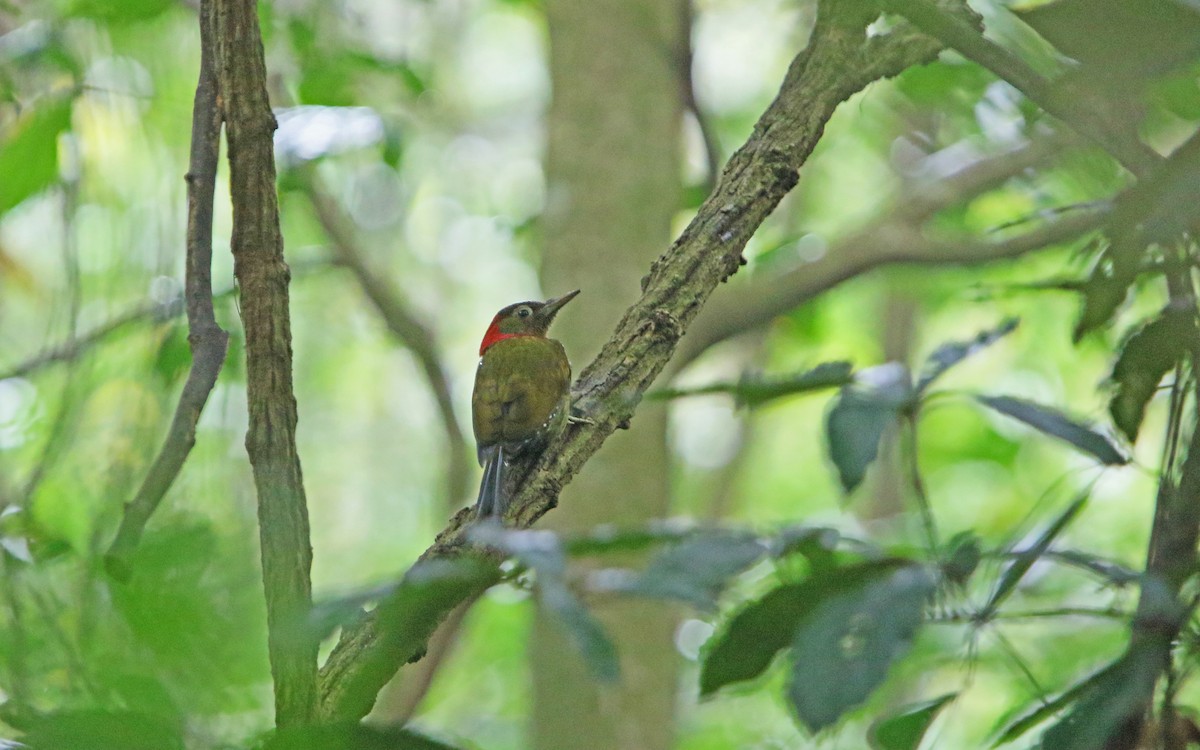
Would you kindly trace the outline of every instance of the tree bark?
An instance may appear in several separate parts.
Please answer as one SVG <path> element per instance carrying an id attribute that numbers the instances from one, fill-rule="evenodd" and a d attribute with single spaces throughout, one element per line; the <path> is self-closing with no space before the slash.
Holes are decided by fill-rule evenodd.
<path id="1" fill-rule="evenodd" d="M 269 654 L 275 691 L 276 723 L 280 728 L 308 723 L 314 715 L 316 700 L 317 643 L 296 633 L 311 607 L 310 571 L 312 558 L 306 502 L 295 438 L 297 410 L 292 381 L 292 358 L 288 285 L 291 274 L 283 258 L 272 142 L 276 123 L 268 101 L 264 58 L 255 0 L 216 0 L 217 82 L 226 117 L 233 215 L 231 243 L 245 337 L 249 423 L 246 443 L 257 490 L 263 580 L 267 607 Z"/>
<path id="2" fill-rule="evenodd" d="M 637 298 L 643 270 L 671 239 L 671 221 L 680 204 L 681 123 L 687 58 L 686 0 L 608 0 L 592 3 L 552 0 L 547 5 L 553 99 L 548 118 L 547 207 L 544 217 L 543 287 L 550 296 L 581 287 L 580 307 L 560 317 L 553 329 L 575 361 L 593 356 L 629 304 Z M 677 660 L 673 645 L 676 611 L 660 602 L 609 602 L 590 605 L 618 647 L 622 662 L 619 685 L 600 687 L 591 679 L 575 645 L 566 639 L 551 614 L 537 613 L 531 647 L 534 695 L 531 723 L 532 747 L 545 749 L 594 748 L 666 749 L 673 739 Z M 552 529 L 585 530 L 602 523 L 635 524 L 666 515 L 669 508 L 665 406 L 656 403 L 640 410 L 635 428 L 617 435 L 594 457 L 566 491 L 563 512 L 549 518 Z"/>

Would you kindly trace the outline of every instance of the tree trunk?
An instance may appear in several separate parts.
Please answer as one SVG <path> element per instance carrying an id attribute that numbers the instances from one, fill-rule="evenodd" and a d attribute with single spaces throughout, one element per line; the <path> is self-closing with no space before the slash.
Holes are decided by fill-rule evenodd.
<path id="1" fill-rule="evenodd" d="M 681 65 L 686 43 L 685 5 L 678 0 L 609 0 L 593 3 L 552 0 L 547 3 L 553 100 L 549 120 L 543 280 L 546 294 L 557 295 L 578 287 L 583 290 L 575 308 L 554 324 L 576 366 L 594 356 L 630 303 L 638 297 L 644 268 L 669 245 L 671 220 L 680 204 Z M 620 649 L 622 672 L 618 686 L 597 688 L 575 650 L 550 618 L 538 615 L 533 632 L 534 706 L 531 729 L 535 748 L 625 748 L 647 750 L 671 746 L 676 687 L 675 616 L 664 604 L 625 602 L 595 606 L 594 610 Z M 629 525 L 665 515 L 669 505 L 664 408 L 643 403 L 631 431 L 615 436 L 565 491 L 560 511 L 546 519 L 558 530 L 585 529 L 605 522 Z"/>

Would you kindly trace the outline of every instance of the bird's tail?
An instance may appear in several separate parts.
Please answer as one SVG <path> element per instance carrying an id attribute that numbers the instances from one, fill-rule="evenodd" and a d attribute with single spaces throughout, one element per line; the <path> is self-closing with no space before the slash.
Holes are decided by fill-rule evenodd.
<path id="1" fill-rule="evenodd" d="M 476 505 L 477 517 L 481 518 L 493 516 L 502 516 L 508 505 L 504 496 L 504 475 L 505 459 L 503 447 L 498 445 L 488 449 L 484 464 L 484 470 Z"/>

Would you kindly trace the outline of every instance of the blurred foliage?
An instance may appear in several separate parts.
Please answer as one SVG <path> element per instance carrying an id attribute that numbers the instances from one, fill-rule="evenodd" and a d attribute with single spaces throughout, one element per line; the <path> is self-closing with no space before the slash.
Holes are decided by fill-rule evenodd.
<path id="1" fill-rule="evenodd" d="M 229 359 L 198 428 L 196 448 L 137 550 L 128 584 L 108 580 L 101 561 L 118 519 L 158 449 L 190 360 L 180 306 L 190 110 L 199 50 L 194 4 L 161 0 L 0 2 L 0 563 L 0 735 L 38 750 L 133 748 L 518 748 L 529 705 L 521 652 L 532 599 L 562 622 L 598 679 L 620 679 L 615 644 L 587 608 L 594 597 L 659 597 L 688 609 L 675 641 L 686 668 L 680 749 L 797 746 L 1090 748 L 1194 729 L 1197 621 L 1167 595 L 1157 613 L 1184 623 L 1165 680 L 1158 654 L 1128 643 L 1144 567 L 1159 474 L 1178 475 L 1180 444 L 1194 428 L 1195 239 L 1200 177 L 1197 5 L 1189 0 L 1056 0 L 1011 13 L 1001 2 L 978 2 L 990 34 L 1087 106 L 1111 107 L 1167 159 L 1155 175 L 1136 183 L 1102 152 L 1064 137 L 1049 156 L 972 194 L 947 196 L 922 229 L 966 241 L 1010 237 L 1086 206 L 1110 209 L 1103 231 L 989 267 L 894 269 L 857 276 L 775 319 L 756 346 L 718 345 L 655 394 L 671 402 L 671 475 L 678 513 L 703 520 L 632 528 L 614 524 L 574 537 L 483 528 L 479 537 L 511 558 L 501 566 L 409 566 L 452 512 L 442 499 L 443 435 L 417 361 L 391 338 L 351 277 L 336 266 L 304 190 L 315 173 L 352 220 L 359 248 L 429 323 L 464 416 L 480 328 L 502 304 L 537 296 L 538 216 L 555 193 L 543 176 L 541 115 L 550 94 L 542 4 L 507 0 L 260 4 L 276 116 L 282 219 L 291 266 L 301 450 L 312 515 L 317 608 L 295 632 L 326 637 L 381 599 L 401 602 L 381 620 L 395 634 L 461 591 L 490 583 L 410 727 L 322 726 L 273 736 L 251 473 L 241 445 L 246 416 L 242 342 L 227 242 L 231 217 L 223 173 L 218 181 L 214 274 L 219 322 L 232 333 Z M 866 225 L 893 220 L 919 190 L 1020 146 L 1060 136 L 1060 125 L 1009 84 L 952 52 L 873 87 L 837 111 L 796 189 L 747 247 L 749 281 L 815 265 Z M 694 3 L 694 84 L 700 111 L 725 156 L 745 139 L 807 33 L 814 6 L 803 0 L 704 0 Z M 681 227 L 704 197 L 706 157 L 690 121 Z M 1149 691 L 1163 719 L 1143 726 L 1137 700 Z M 571 557 L 592 563 L 583 579 L 566 574 Z"/>

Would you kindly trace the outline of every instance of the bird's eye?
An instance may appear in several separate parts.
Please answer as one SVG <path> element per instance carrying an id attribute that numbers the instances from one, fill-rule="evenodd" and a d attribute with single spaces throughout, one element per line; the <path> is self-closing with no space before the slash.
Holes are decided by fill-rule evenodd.
<path id="1" fill-rule="evenodd" d="M 517 314 L 520 318 L 528 318 L 532 314 L 532 310 L 528 306 L 523 306 L 518 309 Z"/>

